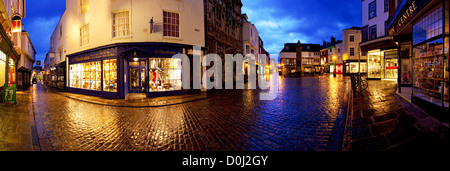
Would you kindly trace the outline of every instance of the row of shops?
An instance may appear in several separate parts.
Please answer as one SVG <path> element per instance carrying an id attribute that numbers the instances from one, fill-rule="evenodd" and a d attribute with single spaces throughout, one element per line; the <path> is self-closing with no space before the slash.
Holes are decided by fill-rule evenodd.
<path id="1" fill-rule="evenodd" d="M 3 27 L 1 25 L 0 28 L 0 81 L 0 102 L 10 97 L 6 94 L 2 94 L 5 93 L 10 93 L 5 91 L 6 87 L 11 87 L 11 85 L 16 84 L 16 72 L 17 74 L 16 64 L 18 60 L 18 55 L 14 48 L 10 38 Z"/>
<path id="2" fill-rule="evenodd" d="M 384 58 L 385 65 L 389 62 L 397 62 L 399 67 L 395 68 L 398 76 L 399 92 L 408 87 L 412 87 L 411 101 L 425 110 L 440 117 L 448 118 L 449 102 L 449 64 L 448 60 L 449 54 L 449 0 L 404 0 L 399 6 L 388 25 L 388 30 L 391 40 L 395 42 L 396 48 L 389 51 L 383 50 L 381 54 L 380 59 Z M 384 72 L 380 76 L 388 77 L 390 73 Z M 374 52 L 373 59 L 377 57 Z M 369 75 L 371 67 L 369 64 Z M 395 56 L 395 58 L 390 57 Z M 377 74 L 377 72 L 372 73 Z"/>
<path id="3" fill-rule="evenodd" d="M 165 96 L 183 94 L 182 83 L 182 65 L 181 60 L 172 59 L 172 56 L 179 53 L 188 55 L 192 59 L 193 47 L 179 44 L 161 43 L 120 43 L 101 47 L 69 55 L 68 56 L 68 70 L 65 62 L 44 71 L 44 81 L 48 86 L 74 93 L 101 97 L 113 99 L 124 99 L 130 93 L 145 93 L 148 97 Z M 64 75 L 68 75 L 67 81 Z"/>

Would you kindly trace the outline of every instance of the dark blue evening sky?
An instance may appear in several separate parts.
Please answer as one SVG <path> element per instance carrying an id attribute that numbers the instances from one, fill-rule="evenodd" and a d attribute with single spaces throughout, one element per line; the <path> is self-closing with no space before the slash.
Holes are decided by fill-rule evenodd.
<path id="1" fill-rule="evenodd" d="M 361 26 L 361 0 L 242 0 L 243 4 L 242 12 L 247 14 L 251 22 L 255 24 L 264 43 L 265 49 L 272 55 L 277 56 L 283 47 L 285 43 L 296 43 L 299 39 L 303 43 L 311 43 L 322 44 L 323 41 L 330 41 L 331 35 L 338 39 L 342 39 L 342 30 L 354 26 Z M 37 53 L 37 60 L 43 61 L 50 45 L 50 37 L 59 20 L 65 9 L 65 0 L 33 0 L 27 2 L 27 15 L 23 22 L 25 31 L 28 31 Z"/>

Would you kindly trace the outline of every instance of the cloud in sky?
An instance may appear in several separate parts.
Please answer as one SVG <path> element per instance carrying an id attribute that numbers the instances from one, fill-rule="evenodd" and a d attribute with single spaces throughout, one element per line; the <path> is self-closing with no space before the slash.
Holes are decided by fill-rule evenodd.
<path id="1" fill-rule="evenodd" d="M 324 41 L 330 41 L 331 35 L 341 40 L 342 34 L 342 30 L 354 26 L 361 26 L 361 0 L 276 0 L 242 0 L 243 4 L 242 12 L 247 14 L 251 22 L 255 24 L 264 42 L 265 49 L 272 55 L 277 55 L 282 49 L 285 43 L 296 43 L 299 39 L 304 43 L 315 43 L 320 44 Z M 27 16 L 23 21 L 25 30 L 28 31 L 37 53 L 36 59 L 43 61 L 50 45 L 50 37 L 65 9 L 65 0 L 34 0 L 32 1 L 27 1 Z"/>
<path id="2" fill-rule="evenodd" d="M 36 61 L 40 60 L 43 62 L 48 51 L 50 47 L 50 37 L 53 32 L 63 13 L 65 9 L 65 0 L 34 0 L 30 1 L 27 1 L 27 16 L 23 20 L 24 30 L 29 32 L 30 38 L 36 51 Z"/>
<path id="3" fill-rule="evenodd" d="M 325 41 L 330 41 L 331 35 L 341 40 L 342 36 L 342 30 L 353 26 L 357 26 L 361 27 L 361 0 L 342 0 L 338 1 L 334 0 L 281 0 L 277 1 L 257 0 L 242 0 L 243 4 L 242 13 L 246 13 L 250 21 L 255 24 L 261 37 L 264 42 L 265 49 L 272 55 L 277 56 L 282 49 L 285 43 L 295 43 L 299 40 L 303 43 L 312 43 L 321 44 Z"/>

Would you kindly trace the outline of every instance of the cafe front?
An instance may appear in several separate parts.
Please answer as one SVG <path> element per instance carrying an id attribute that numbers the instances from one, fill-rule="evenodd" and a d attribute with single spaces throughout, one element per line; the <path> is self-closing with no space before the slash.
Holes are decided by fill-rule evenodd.
<path id="1" fill-rule="evenodd" d="M 434 115 L 438 118 L 443 118 L 448 120 L 449 116 L 448 112 L 449 108 L 449 65 L 448 61 L 449 53 L 449 0 L 403 0 L 393 17 L 388 24 L 389 33 L 395 42 L 400 45 L 399 50 L 400 59 L 399 62 L 399 83 L 400 81 L 399 92 L 402 92 L 403 87 L 410 85 L 412 89 L 411 101 L 423 109 Z"/>
<path id="2" fill-rule="evenodd" d="M 184 94 L 185 93 L 182 87 L 182 63 L 181 59 L 171 59 L 174 54 L 184 54 L 192 59 L 192 54 L 187 54 L 193 51 L 191 46 L 177 44 L 161 43 L 124 43 L 105 46 L 74 54 L 68 55 L 69 61 L 69 80 L 68 91 L 72 93 L 76 93 L 113 99 L 124 99 L 129 94 L 133 93 L 144 94 L 148 97 L 154 97 L 176 95 Z"/>

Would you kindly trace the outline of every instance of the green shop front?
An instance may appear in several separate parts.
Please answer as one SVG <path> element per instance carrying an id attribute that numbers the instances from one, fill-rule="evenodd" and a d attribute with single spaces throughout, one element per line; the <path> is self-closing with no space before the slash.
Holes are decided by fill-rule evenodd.
<path id="1" fill-rule="evenodd" d="M 3 97 L 3 93 L 5 89 L 5 87 L 14 87 L 16 83 L 16 76 L 17 70 L 16 66 L 18 59 L 19 56 L 15 50 L 9 36 L 8 36 L 3 27 L 0 26 L 0 80 L 0 97 Z M 1 100 L 3 98 L 0 98 L 0 102 Z"/>

